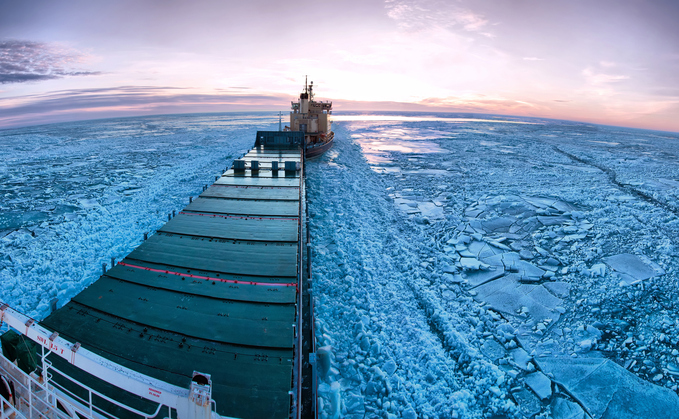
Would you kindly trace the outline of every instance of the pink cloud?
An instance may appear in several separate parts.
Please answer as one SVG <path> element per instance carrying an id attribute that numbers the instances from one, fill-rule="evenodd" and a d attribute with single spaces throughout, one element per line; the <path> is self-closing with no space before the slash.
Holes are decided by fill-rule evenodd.
<path id="1" fill-rule="evenodd" d="M 235 111 L 240 110 L 264 110 L 285 109 L 289 104 L 290 96 L 277 94 L 244 94 L 240 88 L 238 92 L 219 90 L 204 92 L 178 88 L 142 86 L 123 86 L 121 87 L 58 91 L 45 94 L 15 97 L 0 99 L 0 128 L 45 123 L 125 116 L 182 113 Z"/>
<path id="2" fill-rule="evenodd" d="M 588 67 L 581 72 L 585 77 L 586 81 L 590 84 L 595 85 L 601 85 L 620 82 L 629 79 L 630 77 L 626 75 L 607 74 L 600 72 L 595 72 L 592 68 Z"/>
<path id="3" fill-rule="evenodd" d="M 411 30 L 423 30 L 434 26 L 452 29 L 456 27 L 461 27 L 466 31 L 479 33 L 487 37 L 495 37 L 491 32 L 482 32 L 487 26 L 489 22 L 484 16 L 468 9 L 442 1 L 432 0 L 413 0 L 409 1 L 399 0 L 387 0 L 385 4 L 388 16 L 395 21 L 403 28 Z"/>

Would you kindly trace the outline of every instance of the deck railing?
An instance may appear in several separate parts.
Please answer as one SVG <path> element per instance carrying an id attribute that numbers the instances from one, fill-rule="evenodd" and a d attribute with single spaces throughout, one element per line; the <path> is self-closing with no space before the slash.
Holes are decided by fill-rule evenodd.
<path id="1" fill-rule="evenodd" d="M 216 407 L 211 397 L 211 383 L 206 373 L 208 384 L 199 384 L 193 380 L 190 389 L 179 387 L 137 372 L 93 353 L 81 347 L 79 343 L 70 342 L 49 331 L 29 317 L 13 309 L 6 304 L 0 303 L 0 326 L 4 321 L 10 327 L 41 346 L 40 362 L 41 370 L 39 375 L 26 373 L 5 357 L 0 355 L 0 371 L 14 383 L 16 401 L 2 399 L 3 404 L 0 415 L 0 419 L 7 417 L 25 419 L 41 418 L 52 419 L 77 419 L 79 415 L 90 418 L 115 418 L 115 416 L 96 406 L 93 402 L 94 395 L 134 415 L 145 418 L 155 417 L 166 407 L 169 418 L 173 417 L 191 419 L 210 419 L 215 415 Z M 50 354 L 61 357 L 74 366 L 106 382 L 158 405 L 155 412 L 143 412 L 111 398 L 76 380 L 55 368 L 47 358 Z M 87 392 L 87 399 L 78 396 L 53 379 L 56 374 Z"/>

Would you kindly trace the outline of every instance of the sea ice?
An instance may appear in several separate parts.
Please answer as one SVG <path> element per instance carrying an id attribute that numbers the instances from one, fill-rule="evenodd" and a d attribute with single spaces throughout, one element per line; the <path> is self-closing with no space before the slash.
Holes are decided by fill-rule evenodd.
<path id="1" fill-rule="evenodd" d="M 505 272 L 503 267 L 492 267 L 486 270 L 469 271 L 465 273 L 465 278 L 471 287 L 475 287 L 503 276 Z"/>
<path id="2" fill-rule="evenodd" d="M 501 358 L 505 355 L 505 350 L 496 340 L 492 339 L 488 339 L 482 344 L 481 350 L 487 357 L 493 361 L 496 361 Z"/>
<path id="3" fill-rule="evenodd" d="M 488 269 L 490 266 L 482 262 L 475 258 L 471 257 L 462 257 L 460 260 L 461 267 L 467 271 L 474 271 L 482 269 Z"/>
<path id="4" fill-rule="evenodd" d="M 522 348 L 517 348 L 510 351 L 513 360 L 516 365 L 523 370 L 528 370 L 528 364 L 533 358 Z"/>
<path id="5" fill-rule="evenodd" d="M 560 298 L 564 298 L 568 296 L 570 292 L 571 286 L 569 283 L 565 282 L 557 281 L 559 282 L 545 282 L 543 285 L 546 289 L 556 296 Z"/>
<path id="6" fill-rule="evenodd" d="M 499 217 L 488 220 L 481 221 L 481 224 L 484 230 L 489 233 L 497 233 L 508 232 L 511 225 L 515 223 L 518 220 L 514 217 Z"/>
<path id="7" fill-rule="evenodd" d="M 421 202 L 417 204 L 417 208 L 420 212 L 422 216 L 427 218 L 429 220 L 439 220 L 444 218 L 444 212 L 442 207 L 438 206 L 433 202 Z"/>
<path id="8" fill-rule="evenodd" d="M 525 377 L 525 382 L 541 400 L 545 400 L 551 397 L 552 393 L 551 380 L 541 372 L 538 371 L 533 373 L 529 374 Z"/>
<path id="9" fill-rule="evenodd" d="M 511 274 L 487 283 L 474 289 L 479 293 L 475 298 L 487 303 L 494 309 L 512 316 L 529 314 L 534 321 L 541 321 L 545 319 L 549 319 L 553 321 L 559 320 L 560 314 L 555 308 L 560 304 L 561 300 L 551 294 L 541 285 L 523 284 L 519 281 L 520 277 L 516 274 Z"/>
<path id="10" fill-rule="evenodd" d="M 497 254 L 504 253 L 505 250 L 500 248 L 507 246 L 503 246 L 499 243 L 496 243 L 501 246 L 497 246 L 492 243 L 481 241 L 474 240 L 468 245 L 468 249 L 470 253 L 474 255 L 474 257 L 481 259 L 496 255 Z"/>
<path id="11" fill-rule="evenodd" d="M 671 390 L 654 385 L 640 379 L 615 363 L 603 358 L 589 358 L 555 357 L 542 359 L 538 361 L 543 371 L 553 375 L 553 380 L 566 388 L 568 392 L 581 401 L 589 412 L 596 418 L 624 419 L 641 418 L 659 418 L 679 412 L 679 399 Z"/>
<path id="12" fill-rule="evenodd" d="M 560 225 L 571 220 L 570 217 L 558 215 L 559 216 L 537 216 L 538 221 L 543 225 L 545 226 L 549 226 Z"/>
<path id="13" fill-rule="evenodd" d="M 551 416 L 552 419 L 585 419 L 585 413 L 583 409 L 578 404 L 562 398 L 558 397 L 553 400 L 554 401 L 550 404 Z"/>
<path id="14" fill-rule="evenodd" d="M 525 417 L 532 417 L 539 413 L 542 408 L 542 405 L 538 397 L 536 397 L 534 393 L 522 387 L 513 391 L 512 395 L 519 405 Z"/>
<path id="15" fill-rule="evenodd" d="M 316 354 L 316 364 L 318 368 L 319 375 L 324 378 L 326 377 L 332 365 L 332 361 L 331 358 L 332 354 L 332 350 L 331 346 L 324 346 L 317 349 Z"/>
<path id="16" fill-rule="evenodd" d="M 597 264 L 594 264 L 589 270 L 589 272 L 590 276 L 595 277 L 603 277 L 606 273 L 606 265 L 601 263 Z"/>
<path id="17" fill-rule="evenodd" d="M 678 202 L 677 135 L 549 120 L 530 125 L 506 124 L 494 131 L 488 122 L 464 120 L 448 115 L 444 118 L 380 121 L 348 120 L 334 123 L 336 140 L 332 151 L 307 164 L 307 192 L 314 251 L 313 270 L 318 347 L 330 346 L 318 404 L 321 417 L 525 417 L 583 418 L 580 406 L 555 393 L 550 407 L 516 381 L 535 371 L 535 361 L 597 418 L 658 417 L 677 411 L 676 395 L 662 386 L 676 387 L 678 331 L 671 315 L 679 295 L 676 288 L 678 220 L 671 208 Z M 66 124 L 2 131 L 0 138 L 0 175 L 0 298 L 39 319 L 48 312 L 46 300 L 58 295 L 64 302 L 100 275 L 102 263 L 128 254 L 146 232 L 154 232 L 173 209 L 179 209 L 234 158 L 252 145 L 252 135 L 265 121 L 278 122 L 273 115 L 228 115 L 159 117 Z M 649 383 L 609 361 L 588 369 L 577 363 L 593 355 L 596 341 L 615 362 L 646 367 Z M 642 289 L 617 287 L 665 273 L 657 264 L 640 255 L 646 253 L 668 270 L 666 281 L 653 281 Z M 591 279 L 585 268 L 602 260 L 615 272 Z M 580 324 L 601 324 L 602 337 L 581 336 Z M 480 152 L 479 141 L 500 144 Z M 571 359 L 574 346 L 591 348 Z M 501 352 L 498 341 L 512 354 L 495 359 Z M 477 286 L 474 299 L 461 288 Z M 151 119 L 159 128 L 138 128 Z M 468 270 L 451 275 L 454 265 Z M 624 187 L 610 182 L 610 172 Z M 511 144 L 512 156 L 500 151 Z M 615 149 L 600 142 L 617 142 Z"/>
<path id="18" fill-rule="evenodd" d="M 537 267 L 531 263 L 524 260 L 523 261 L 520 255 L 514 252 L 507 252 L 482 259 L 484 262 L 499 269 L 502 268 L 507 271 L 517 273 L 522 280 L 533 281 L 539 280 L 545 274 L 544 270 Z"/>
<path id="19" fill-rule="evenodd" d="M 623 274 L 621 279 L 628 281 L 631 276 L 632 281 L 636 282 L 644 280 L 663 273 L 657 272 L 650 266 L 642 260 L 639 256 L 631 254 L 621 254 L 604 258 L 604 261 L 614 270 Z"/>

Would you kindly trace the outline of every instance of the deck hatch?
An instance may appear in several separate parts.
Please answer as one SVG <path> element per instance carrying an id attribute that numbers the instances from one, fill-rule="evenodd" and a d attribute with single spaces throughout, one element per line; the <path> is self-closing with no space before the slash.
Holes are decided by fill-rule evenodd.
<path id="1" fill-rule="evenodd" d="M 296 243 L 270 243 L 221 239 L 212 239 L 169 234 L 160 232 L 152 236 L 131 253 L 128 258 L 138 260 L 187 268 L 199 269 L 241 275 L 268 276 L 295 276 L 297 268 L 296 260 L 297 248 Z"/>
<path id="2" fill-rule="evenodd" d="M 190 204 L 103 276 L 42 322 L 44 326 L 96 353 L 124 366 L 179 386 L 188 387 L 194 370 L 211 374 L 218 414 L 234 417 L 289 417 L 292 378 L 294 329 L 298 298 L 300 205 L 302 180 L 299 172 L 272 174 L 269 162 L 301 162 L 301 147 L 293 149 L 253 149 L 241 161 L 259 160 L 262 164 L 259 176 L 248 169 L 238 174 L 229 170 Z M 132 405 L 140 403 L 134 397 L 56 358 L 54 365 L 108 395 Z"/>

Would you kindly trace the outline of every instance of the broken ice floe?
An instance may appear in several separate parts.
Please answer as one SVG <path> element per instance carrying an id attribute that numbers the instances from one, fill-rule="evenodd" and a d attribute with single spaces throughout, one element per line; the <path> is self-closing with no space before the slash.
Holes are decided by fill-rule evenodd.
<path id="1" fill-rule="evenodd" d="M 561 212 L 565 212 L 579 209 L 574 205 L 556 198 L 549 197 L 545 197 L 523 196 L 523 200 L 538 208 L 545 209 L 554 209 Z"/>
<path id="2" fill-rule="evenodd" d="M 474 257 L 483 258 L 495 255 L 501 253 L 505 251 L 504 246 L 499 243 L 495 242 L 489 242 L 484 241 L 474 240 L 467 246 L 466 252 L 470 254 Z M 461 253 L 466 251 L 465 250 L 460 251 L 461 256 L 468 256 Z"/>
<path id="3" fill-rule="evenodd" d="M 511 350 L 510 353 L 511 356 L 515 365 L 521 369 L 527 372 L 529 363 L 533 359 L 524 349 L 519 347 Z"/>
<path id="4" fill-rule="evenodd" d="M 557 281 L 559 282 L 546 282 L 542 285 L 550 291 L 550 292 L 558 297 L 563 298 L 567 297 L 569 295 L 571 286 L 569 283 L 565 282 Z"/>
<path id="5" fill-rule="evenodd" d="M 604 258 L 605 263 L 618 273 L 619 277 L 624 284 L 629 285 L 637 283 L 655 276 L 665 275 L 665 271 L 658 265 L 648 259 L 648 258 L 630 254 L 619 254 L 617 255 Z"/>
<path id="6" fill-rule="evenodd" d="M 417 215 L 427 221 L 427 223 L 444 219 L 444 209 L 442 203 L 438 201 L 434 201 L 426 200 L 420 201 L 416 195 L 408 191 L 404 190 L 404 191 L 394 193 L 390 195 L 394 200 L 394 203 L 399 210 L 409 215 Z"/>
<path id="7" fill-rule="evenodd" d="M 483 270 L 490 268 L 490 266 L 484 263 L 473 257 L 460 257 L 460 264 L 463 270 L 478 271 L 476 270 L 485 269 Z"/>
<path id="8" fill-rule="evenodd" d="M 565 246 L 575 250 L 582 241 L 595 236 L 592 232 L 594 225 L 585 219 L 585 214 L 573 204 L 553 198 L 541 197 L 522 197 L 509 195 L 485 198 L 468 207 L 465 212 L 468 222 L 460 230 L 469 234 L 466 240 L 449 241 L 464 261 L 463 277 L 471 295 L 515 324 L 517 341 L 522 347 L 509 350 L 515 365 L 528 374 L 524 378 L 525 385 L 532 391 L 517 389 L 512 390 L 513 397 L 526 415 L 531 416 L 541 409 L 537 399 L 551 401 L 550 408 L 553 418 L 580 418 L 589 417 L 580 405 L 552 394 L 552 381 L 545 373 L 561 384 L 565 380 L 561 370 L 553 371 L 543 368 L 537 372 L 526 349 L 539 359 L 539 363 L 570 355 L 598 359 L 601 355 L 595 351 L 603 332 L 593 325 L 582 325 L 574 329 L 553 326 L 566 311 L 562 299 L 569 295 L 571 284 L 559 280 L 559 275 L 567 275 L 574 267 L 563 266 L 557 255 Z M 602 263 L 595 263 L 588 269 L 581 267 L 579 272 L 591 278 L 606 278 L 611 274 L 620 278 L 622 284 L 631 284 L 664 274 L 664 270 L 644 256 L 622 254 L 604 258 Z M 578 400 L 595 417 L 622 417 L 633 408 L 615 407 L 616 400 L 607 400 L 616 415 L 604 416 L 598 413 L 597 400 Z M 621 380 L 640 380 L 625 369 L 614 364 Z M 601 382 L 582 374 L 580 386 L 600 387 Z M 483 352 L 490 352 L 491 343 L 485 342 Z M 572 343 L 571 350 L 564 346 L 565 339 Z M 677 397 L 668 399 L 672 404 L 677 402 Z M 670 367 L 668 363 L 664 373 L 669 374 Z"/>
<path id="9" fill-rule="evenodd" d="M 467 282 L 470 286 L 475 287 L 496 279 L 504 275 L 505 273 L 504 268 L 500 267 L 490 267 L 489 269 L 483 270 L 470 271 L 465 273 L 465 278 Z"/>
<path id="10" fill-rule="evenodd" d="M 542 400 L 548 399 L 552 396 L 551 380 L 541 372 L 537 371 L 526 376 L 525 381 L 526 385 L 531 388 L 536 395 Z"/>
<path id="11" fill-rule="evenodd" d="M 513 398 L 514 398 L 524 414 L 525 417 L 533 417 L 541 411 L 542 407 L 541 402 L 537 396 L 531 391 L 521 387 L 515 389 L 512 393 Z"/>
<path id="12" fill-rule="evenodd" d="M 83 208 L 88 209 L 94 208 L 100 206 L 97 200 L 95 199 L 80 199 L 78 201 Z"/>
<path id="13" fill-rule="evenodd" d="M 481 348 L 481 352 L 487 357 L 493 361 L 496 361 L 501 358 L 505 356 L 505 348 L 501 345 L 494 339 L 489 339 L 484 342 Z"/>
<path id="14" fill-rule="evenodd" d="M 516 274 L 511 274 L 479 286 L 475 290 L 477 294 L 476 299 L 486 302 L 495 310 L 507 315 L 523 317 L 530 316 L 533 321 L 541 321 L 549 318 L 552 322 L 559 319 L 560 313 L 555 308 L 560 305 L 562 300 L 551 294 L 543 285 L 525 284 L 520 282 Z"/>
<path id="15" fill-rule="evenodd" d="M 618 419 L 675 417 L 679 416 L 679 399 L 671 390 L 651 384 L 637 377 L 615 363 L 603 358 L 550 357 L 538 361 L 543 372 L 553 375 L 553 380 L 561 385 L 587 408 L 588 412 L 595 418 L 614 418 Z"/>
<path id="16" fill-rule="evenodd" d="M 519 254 L 514 252 L 508 252 L 485 258 L 483 261 L 488 264 L 497 268 L 502 268 L 507 271 L 517 273 L 520 280 L 533 282 L 538 280 L 543 277 L 545 271 L 528 262 L 522 260 Z"/>
<path id="17" fill-rule="evenodd" d="M 585 419 L 585 413 L 581 406 L 576 403 L 567 400 L 562 398 L 555 398 L 553 402 L 550 404 L 551 418 L 554 419 Z"/>
<path id="18" fill-rule="evenodd" d="M 599 329 L 592 325 L 582 325 L 577 327 L 573 334 L 573 336 L 576 346 L 576 351 L 581 352 L 586 352 L 590 350 L 594 347 L 601 337 L 602 333 Z"/>
<path id="19" fill-rule="evenodd" d="M 438 205 L 434 202 L 420 202 L 417 204 L 417 208 L 422 216 L 427 218 L 429 220 L 439 220 L 444 218 L 444 212 L 442 207 Z"/>
<path id="20" fill-rule="evenodd" d="M 487 235 L 484 240 L 497 248 L 510 249 L 521 252 L 524 259 L 532 259 L 531 249 L 526 248 L 530 239 L 531 234 L 541 229 L 552 228 L 548 233 L 555 243 L 561 242 L 571 245 L 586 238 L 593 225 L 584 219 L 583 213 L 573 204 L 555 198 L 507 195 L 492 197 L 486 197 L 471 205 L 464 211 L 468 221 L 468 231 Z M 495 237 L 502 237 L 502 243 L 496 240 Z"/>

